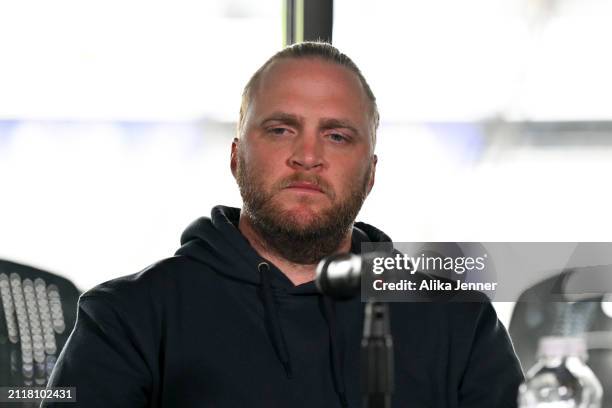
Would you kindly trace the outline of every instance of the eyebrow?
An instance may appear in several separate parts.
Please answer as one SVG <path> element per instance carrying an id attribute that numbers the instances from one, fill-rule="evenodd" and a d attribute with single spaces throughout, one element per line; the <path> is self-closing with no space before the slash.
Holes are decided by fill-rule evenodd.
<path id="1" fill-rule="evenodd" d="M 260 126 L 265 126 L 269 122 L 277 121 L 280 122 L 297 127 L 301 126 L 301 122 L 303 122 L 303 118 L 297 115 L 292 114 L 284 112 L 274 112 L 269 115 L 261 121 Z"/>
<path id="2" fill-rule="evenodd" d="M 358 135 L 360 133 L 357 129 L 357 127 L 353 125 L 350 121 L 342 119 L 332 118 L 324 118 L 319 121 L 320 126 L 324 129 L 344 128 Z"/>

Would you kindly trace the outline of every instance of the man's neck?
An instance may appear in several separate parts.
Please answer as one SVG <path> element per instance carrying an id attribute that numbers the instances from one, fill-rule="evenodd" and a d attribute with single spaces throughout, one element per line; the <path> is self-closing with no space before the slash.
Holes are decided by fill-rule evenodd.
<path id="1" fill-rule="evenodd" d="M 295 286 L 314 280 L 317 264 L 300 264 L 289 261 L 271 249 L 253 227 L 249 219 L 241 211 L 238 228 L 243 235 L 259 255 L 270 261 L 282 271 Z M 351 234 L 349 231 L 335 253 L 342 253 L 349 252 L 351 247 Z"/>

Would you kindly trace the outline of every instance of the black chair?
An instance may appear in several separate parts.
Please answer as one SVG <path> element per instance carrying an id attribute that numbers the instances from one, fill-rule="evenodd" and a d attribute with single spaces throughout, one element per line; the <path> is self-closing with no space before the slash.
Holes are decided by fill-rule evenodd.
<path id="1" fill-rule="evenodd" d="M 589 355 L 588 364 L 601 382 L 604 390 L 603 408 L 612 408 L 612 318 L 604 311 L 603 302 L 607 301 L 612 302 L 610 284 L 612 277 L 612 267 L 608 266 L 591 267 L 568 269 L 557 275 L 542 281 L 523 292 L 519 298 L 512 315 L 509 331 L 518 356 L 525 371 L 529 370 L 536 362 L 536 355 L 539 339 L 546 336 L 582 336 L 586 338 Z"/>
<path id="2" fill-rule="evenodd" d="M 75 323 L 79 291 L 70 281 L 57 275 L 32 267 L 0 259 L 0 386 L 7 387 L 45 386 L 59 354 L 63 347 Z M 10 404 L 16 407 L 20 405 Z"/>

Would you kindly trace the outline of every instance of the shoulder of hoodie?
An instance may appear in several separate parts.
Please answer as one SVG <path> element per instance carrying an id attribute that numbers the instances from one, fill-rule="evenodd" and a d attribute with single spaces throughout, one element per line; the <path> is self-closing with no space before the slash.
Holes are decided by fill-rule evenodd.
<path id="1" fill-rule="evenodd" d="M 405 307 L 411 307 L 420 311 L 419 315 L 432 320 L 440 320 L 444 322 L 444 326 L 450 329 L 451 335 L 463 337 L 467 340 L 474 340 L 482 331 L 505 332 L 505 327 L 498 319 L 496 311 L 487 295 L 479 291 L 472 290 L 460 292 L 460 294 L 445 292 L 430 298 L 425 298 L 415 302 L 404 302 L 399 304 Z M 445 282 L 452 283 L 453 281 L 447 278 L 435 276 L 417 271 L 416 278 L 418 282 L 425 280 L 439 280 Z"/>
<path id="2" fill-rule="evenodd" d="M 395 316 L 395 320 L 404 323 L 397 325 L 404 336 L 413 336 L 414 332 L 429 333 L 436 333 L 440 340 L 441 344 L 446 344 L 452 351 L 452 362 L 457 367 L 463 367 L 461 371 L 473 366 L 472 362 L 494 359 L 504 360 L 499 364 L 500 370 L 510 369 L 519 377 L 519 372 L 511 342 L 506 329 L 499 320 L 496 312 L 489 298 L 481 292 L 475 291 L 466 292 L 460 297 L 454 297 L 450 295 L 444 295 L 434 299 L 418 302 L 391 303 L 391 314 Z M 430 275 L 421 274 L 420 279 L 432 279 Z M 429 337 L 422 337 L 427 341 L 434 341 Z"/>
<path id="3" fill-rule="evenodd" d="M 136 305 L 141 306 L 134 309 L 142 309 L 143 305 L 150 304 L 156 308 L 165 296 L 172 296 L 172 282 L 186 278 L 182 272 L 193 269 L 193 261 L 183 256 L 173 256 L 151 264 L 139 272 L 115 278 L 99 284 L 83 293 L 78 300 L 80 304 L 91 301 L 98 303 L 102 302 L 115 309 L 133 310 Z"/>

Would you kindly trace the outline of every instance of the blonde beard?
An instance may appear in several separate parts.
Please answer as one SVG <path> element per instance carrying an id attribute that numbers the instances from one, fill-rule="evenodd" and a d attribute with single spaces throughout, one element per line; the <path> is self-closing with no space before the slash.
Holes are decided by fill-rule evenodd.
<path id="1" fill-rule="evenodd" d="M 268 248 L 290 262 L 307 265 L 315 264 L 322 258 L 335 252 L 351 229 L 354 221 L 367 195 L 367 188 L 369 180 L 370 168 L 366 171 L 364 179 L 352 185 L 348 197 L 337 204 L 314 215 L 313 219 L 305 225 L 290 211 L 281 209 L 273 200 L 273 194 L 264 190 L 261 180 L 253 175 L 257 173 L 248 169 L 242 156 L 238 154 L 238 163 L 236 177 L 243 202 L 243 212 L 248 216 L 250 223 Z M 330 190 L 329 195 L 336 197 Z"/>

